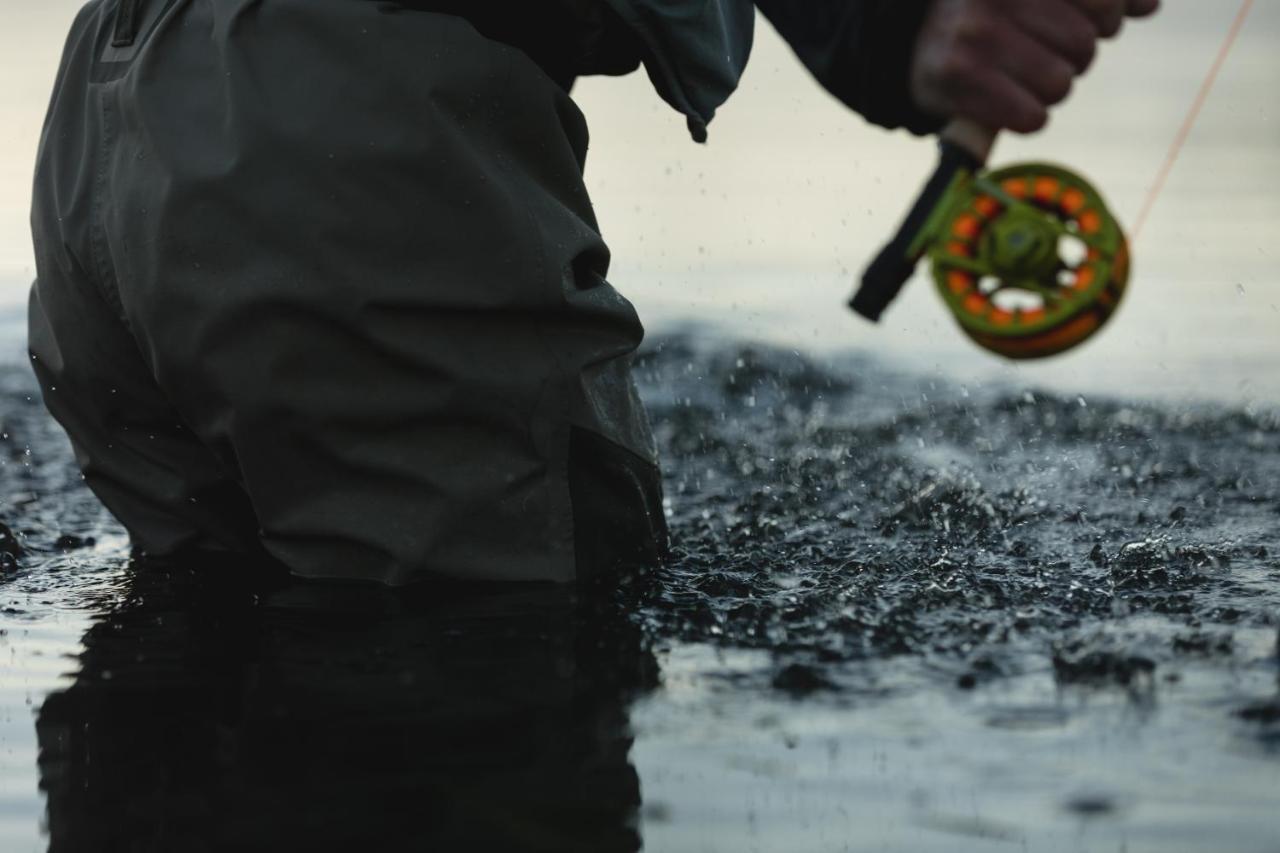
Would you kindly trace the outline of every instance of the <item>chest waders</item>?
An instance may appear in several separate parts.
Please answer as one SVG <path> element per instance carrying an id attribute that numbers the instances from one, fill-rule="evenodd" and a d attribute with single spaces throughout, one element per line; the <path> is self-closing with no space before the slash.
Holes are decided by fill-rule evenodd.
<path id="1" fill-rule="evenodd" d="M 87 483 L 147 553 L 263 551 L 301 576 L 404 584 L 429 575 L 488 581 L 567 581 L 660 557 L 666 537 L 654 443 L 630 373 L 630 360 L 644 333 L 632 307 L 606 280 L 610 259 L 582 180 L 588 129 L 574 102 L 526 53 L 483 37 L 463 18 L 360 0 L 91 0 L 78 15 L 67 43 L 38 158 L 32 219 L 38 270 L 30 301 L 30 351 L 46 405 L 69 433 Z"/>

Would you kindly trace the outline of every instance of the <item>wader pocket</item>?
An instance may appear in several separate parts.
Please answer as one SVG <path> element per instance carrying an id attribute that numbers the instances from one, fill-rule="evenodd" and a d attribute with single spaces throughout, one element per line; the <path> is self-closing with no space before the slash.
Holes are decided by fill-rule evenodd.
<path id="1" fill-rule="evenodd" d="M 162 16 L 178 0 L 118 0 L 110 32 L 111 36 L 98 61 L 105 64 L 118 64 L 131 62 L 154 29 Z"/>

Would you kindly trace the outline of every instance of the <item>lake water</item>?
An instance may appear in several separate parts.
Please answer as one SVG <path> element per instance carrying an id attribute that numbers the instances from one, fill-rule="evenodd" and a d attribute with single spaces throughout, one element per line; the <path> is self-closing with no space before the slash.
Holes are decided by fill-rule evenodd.
<path id="1" fill-rule="evenodd" d="M 1280 851 L 1280 363 L 1280 280 L 1275 271 L 1280 179 L 1280 1 L 1260 0 L 1136 252 L 1132 292 L 1112 327 L 1081 351 L 1042 365 L 1011 366 L 976 351 L 955 329 L 922 279 L 878 328 L 843 310 L 855 273 L 894 225 L 933 164 L 931 144 L 869 129 L 825 98 L 767 32 L 742 90 L 697 148 L 640 77 L 583 83 L 576 93 L 594 127 L 589 180 L 616 259 L 611 279 L 637 303 L 653 332 L 639 371 L 663 450 L 677 559 L 593 612 L 546 591 L 401 599 L 324 594 L 219 568 L 130 565 L 124 536 L 81 486 L 66 442 L 39 409 L 22 361 L 21 301 L 31 275 L 25 228 L 28 170 L 62 31 L 77 4 L 52 0 L 0 10 L 9 34 L 0 153 L 0 514 L 25 547 L 18 566 L 0 577 L 0 850 L 345 848 L 399 837 L 448 849 L 723 851 Z M 1130 221 L 1226 31 L 1235 4 L 1172 0 L 1163 16 L 1109 49 L 1045 135 L 1003 141 L 997 159 L 1061 159 L 1091 176 Z"/>
<path id="2" fill-rule="evenodd" d="M 290 584 L 230 562 L 201 566 L 130 565 L 123 535 L 83 488 L 66 444 L 35 402 L 25 372 L 0 371 L 5 418 L 0 503 L 25 552 L 1 582 L 4 674 L 0 689 L 0 849 L 11 850 L 187 850 L 346 849 L 374 838 L 429 849 L 800 851 L 858 850 L 1217 851 L 1276 853 L 1280 784 L 1280 421 L 1275 411 L 1137 403 L 1007 387 L 965 389 L 860 357 L 819 361 L 785 351 L 718 340 L 710 333 L 656 338 L 638 368 L 665 459 L 675 559 L 584 614 L 559 590 L 421 590 L 411 596 Z"/>

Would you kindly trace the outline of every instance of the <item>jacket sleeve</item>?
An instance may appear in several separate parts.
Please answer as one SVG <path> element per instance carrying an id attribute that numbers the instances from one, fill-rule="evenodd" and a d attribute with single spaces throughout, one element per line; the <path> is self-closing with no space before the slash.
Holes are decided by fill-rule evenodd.
<path id="1" fill-rule="evenodd" d="M 650 77 L 662 98 L 686 116 L 692 136 L 698 142 L 706 142 L 708 125 L 718 109 L 736 89 L 749 58 L 753 42 L 756 10 L 752 0 L 604 0 L 641 47 L 641 54 Z"/>
<path id="2" fill-rule="evenodd" d="M 756 4 L 810 71 L 829 92 L 871 122 L 889 128 L 904 127 L 917 134 L 936 132 L 944 121 L 917 107 L 911 97 L 909 79 L 915 42 L 931 0 L 756 0 Z"/>

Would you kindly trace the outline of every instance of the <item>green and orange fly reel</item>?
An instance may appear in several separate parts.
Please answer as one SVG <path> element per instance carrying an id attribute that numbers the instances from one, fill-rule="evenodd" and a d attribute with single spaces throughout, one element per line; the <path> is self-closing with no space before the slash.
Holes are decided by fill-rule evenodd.
<path id="1" fill-rule="evenodd" d="M 1034 162 L 986 171 L 983 164 L 996 137 L 976 126 L 956 122 L 943 133 L 941 163 L 898 234 L 869 267 L 850 307 L 875 321 L 910 278 L 921 258 L 928 257 L 939 293 L 964 332 L 984 349 L 1012 359 L 1034 359 L 1061 353 L 1087 341 L 1111 318 L 1125 293 L 1131 268 L 1126 236 L 1099 193 L 1079 175 L 1057 166 Z"/>

